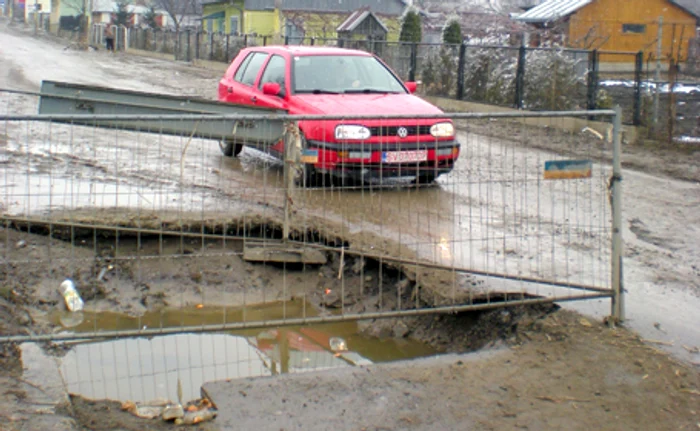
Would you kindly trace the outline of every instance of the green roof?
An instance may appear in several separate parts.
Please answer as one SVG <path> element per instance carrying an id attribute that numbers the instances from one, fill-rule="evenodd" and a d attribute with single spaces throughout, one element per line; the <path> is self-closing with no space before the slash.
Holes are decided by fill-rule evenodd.
<path id="1" fill-rule="evenodd" d="M 225 18 L 225 11 L 221 11 L 203 17 L 202 20 L 208 20 L 221 19 Z"/>

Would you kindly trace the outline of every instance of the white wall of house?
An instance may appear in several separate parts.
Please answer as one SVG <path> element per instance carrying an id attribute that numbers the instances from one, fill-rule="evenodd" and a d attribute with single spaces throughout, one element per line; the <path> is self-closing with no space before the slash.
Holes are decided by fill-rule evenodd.
<path id="1" fill-rule="evenodd" d="M 109 23 L 111 20 L 111 13 L 109 12 L 93 12 L 92 17 L 92 22 L 95 24 L 105 23 Z"/>
<path id="2" fill-rule="evenodd" d="M 29 21 L 33 18 L 35 11 L 39 14 L 51 14 L 51 0 L 27 0 L 25 8 L 25 20 Z"/>

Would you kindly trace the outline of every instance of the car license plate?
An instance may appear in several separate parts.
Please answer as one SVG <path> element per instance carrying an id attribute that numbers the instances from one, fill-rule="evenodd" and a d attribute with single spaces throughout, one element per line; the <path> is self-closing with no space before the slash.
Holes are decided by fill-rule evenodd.
<path id="1" fill-rule="evenodd" d="M 397 163 L 416 162 L 427 161 L 427 150 L 418 150 L 416 151 L 403 151 L 383 152 L 382 157 L 382 161 L 385 163 Z"/>

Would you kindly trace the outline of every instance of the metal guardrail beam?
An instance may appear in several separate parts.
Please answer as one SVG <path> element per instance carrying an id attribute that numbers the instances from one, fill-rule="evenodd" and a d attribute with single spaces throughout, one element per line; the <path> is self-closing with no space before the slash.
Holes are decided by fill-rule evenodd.
<path id="1" fill-rule="evenodd" d="M 235 114 L 229 115 L 174 114 L 156 115 L 121 114 L 117 115 L 67 114 L 15 115 L 0 115 L 0 121 L 47 121 L 80 124 L 94 125 L 94 121 L 105 122 L 110 120 L 121 121 L 155 122 L 160 121 L 190 121 L 195 120 L 215 122 L 232 121 L 342 121 L 369 120 L 410 120 L 433 119 L 450 119 L 454 120 L 469 119 L 512 118 L 550 118 L 600 116 L 613 118 L 615 114 L 615 110 L 588 110 L 584 111 L 522 111 L 483 113 L 479 112 L 461 113 L 448 113 L 424 115 L 287 115 L 270 114 L 266 115 Z M 138 129 L 143 131 L 143 126 Z"/>
<path id="2" fill-rule="evenodd" d="M 281 117 L 284 111 L 209 101 L 202 99 L 123 90 L 101 87 L 49 81 L 43 81 L 40 94 L 39 115 L 43 120 L 55 122 L 118 129 L 211 139 L 235 141 L 255 146 L 271 145 L 279 141 L 284 135 L 284 123 Z M 235 118 L 242 115 L 264 117 L 264 122 Z M 230 123 L 220 120 L 210 120 L 211 116 L 224 116 L 232 118 Z M 190 114 L 193 118 L 184 118 Z M 276 114 L 279 118 L 271 118 Z"/>

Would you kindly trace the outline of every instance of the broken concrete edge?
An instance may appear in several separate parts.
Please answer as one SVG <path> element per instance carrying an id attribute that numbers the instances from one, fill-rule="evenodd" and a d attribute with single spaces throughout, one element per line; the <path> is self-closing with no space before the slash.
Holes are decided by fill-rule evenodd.
<path id="1" fill-rule="evenodd" d="M 313 265 L 323 265 L 327 263 L 327 255 L 316 249 L 308 248 L 304 248 L 297 246 L 273 245 L 268 246 L 262 245 L 257 245 L 251 246 L 245 245 L 243 255 L 243 260 L 250 262 L 292 263 L 299 263 Z"/>
<path id="2" fill-rule="evenodd" d="M 347 377 L 358 376 L 362 374 L 377 372 L 389 372 L 393 370 L 400 370 L 409 363 L 421 366 L 448 366 L 458 363 L 467 363 L 490 359 L 505 354 L 510 350 L 507 346 L 500 344 L 477 352 L 457 354 L 451 353 L 384 363 L 378 363 L 330 369 L 324 369 L 300 373 L 293 373 L 256 377 L 250 377 L 235 379 L 218 380 L 204 383 L 200 389 L 200 396 L 209 400 L 219 413 L 219 419 L 225 423 L 230 415 L 235 411 L 234 407 L 241 405 L 242 400 L 248 396 L 243 389 L 249 385 L 259 386 L 262 390 L 266 390 L 272 381 L 294 382 L 294 386 L 300 387 L 317 388 L 318 384 L 318 376 L 332 373 L 338 381 L 343 381 Z M 279 400 L 292 397 L 281 393 L 277 393 L 273 396 Z M 331 386 L 334 382 L 326 382 L 321 384 Z"/>
<path id="3" fill-rule="evenodd" d="M 117 234 L 121 237 L 150 235 L 183 236 L 216 240 L 241 241 L 246 246 L 281 247 L 291 243 L 310 251 L 303 256 L 295 254 L 284 257 L 278 253 L 276 261 L 305 263 L 320 262 L 331 253 L 340 253 L 343 248 L 345 254 L 377 260 L 386 268 L 393 269 L 401 273 L 412 283 L 421 300 L 434 306 L 476 299 L 489 293 L 475 288 L 451 289 L 455 274 L 462 275 L 461 271 L 435 268 L 434 262 L 418 258 L 414 253 L 390 238 L 378 237 L 374 232 L 362 231 L 342 236 L 337 232 L 345 232 L 342 228 L 326 220 L 309 215 L 304 216 L 304 227 L 292 224 L 290 231 L 291 242 L 285 243 L 281 237 L 283 225 L 282 211 L 271 215 L 216 213 L 207 213 L 168 211 L 130 213 L 129 209 L 115 208 L 79 208 L 63 214 L 54 210 L 49 220 L 41 216 L 0 216 L 0 225 L 22 231 L 46 234 L 57 240 L 76 240 L 82 236 L 91 237 L 96 234 L 108 237 Z M 275 262 L 271 255 L 259 250 L 253 256 L 249 250 L 249 259 L 260 262 Z M 244 237 L 254 232 L 263 231 L 275 238 Z M 459 297 L 452 297 L 457 292 Z M 309 236 L 315 240 L 308 241 Z"/>

